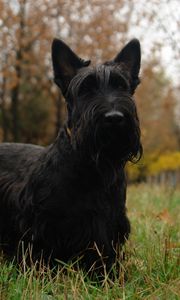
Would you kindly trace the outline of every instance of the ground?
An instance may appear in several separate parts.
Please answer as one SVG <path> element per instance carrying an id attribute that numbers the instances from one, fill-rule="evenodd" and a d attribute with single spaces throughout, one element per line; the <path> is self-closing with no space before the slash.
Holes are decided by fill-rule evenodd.
<path id="1" fill-rule="evenodd" d="M 130 239 L 127 243 L 125 248 L 126 256 L 124 262 L 120 263 L 121 275 L 112 282 L 108 278 L 104 280 L 103 284 L 95 284 L 91 282 L 80 272 L 75 272 L 71 266 L 64 266 L 66 272 L 60 270 L 55 274 L 50 270 L 42 268 L 40 272 L 35 271 L 35 269 L 17 269 L 13 262 L 8 262 L 1 258 L 0 261 L 0 300 L 54 300 L 65 299 L 90 300 L 92 299 L 105 300 L 135 299 L 168 300 L 180 299 L 180 269 L 179 264 L 180 244 L 178 244 L 178 233 L 180 217 L 180 212 L 178 207 L 180 203 L 180 189 L 174 189 L 155 186 L 139 185 L 135 186 L 129 186 L 127 199 L 128 209 L 128 213 L 132 226 L 132 233 Z"/>

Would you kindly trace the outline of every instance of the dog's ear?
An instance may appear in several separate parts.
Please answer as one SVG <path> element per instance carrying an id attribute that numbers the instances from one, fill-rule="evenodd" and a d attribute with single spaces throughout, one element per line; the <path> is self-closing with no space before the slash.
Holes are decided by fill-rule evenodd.
<path id="1" fill-rule="evenodd" d="M 131 77 L 131 85 L 132 93 L 133 93 L 135 89 L 140 82 L 139 78 L 139 74 L 141 61 L 141 51 L 140 44 L 139 40 L 135 39 L 132 39 L 118 54 L 115 58 L 114 61 L 116 63 L 124 63 L 128 69 L 130 73 Z"/>
<path id="2" fill-rule="evenodd" d="M 60 88 L 63 94 L 65 95 L 68 87 L 71 80 L 77 73 L 78 69 L 89 65 L 91 61 L 85 61 L 77 56 L 64 42 L 58 39 L 54 39 L 52 45 L 52 59 L 54 75 L 54 81 Z"/>

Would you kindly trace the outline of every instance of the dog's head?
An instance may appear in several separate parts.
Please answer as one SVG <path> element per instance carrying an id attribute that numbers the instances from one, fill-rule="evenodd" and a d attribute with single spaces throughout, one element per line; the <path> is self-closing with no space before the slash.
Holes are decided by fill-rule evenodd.
<path id="1" fill-rule="evenodd" d="M 90 66 L 90 61 L 86 61 L 79 58 L 62 40 L 54 39 L 52 46 L 52 57 L 54 73 L 54 80 L 61 90 L 67 103 L 68 111 L 68 127 L 71 132 L 73 146 L 80 149 L 95 158 L 102 156 L 116 162 L 138 159 L 141 155 L 142 151 L 142 147 L 140 141 L 140 131 L 135 102 L 133 98 L 134 91 L 140 82 L 139 78 L 140 62 L 141 56 L 139 40 L 134 39 L 127 44 L 118 54 L 114 59 L 97 66 Z"/>

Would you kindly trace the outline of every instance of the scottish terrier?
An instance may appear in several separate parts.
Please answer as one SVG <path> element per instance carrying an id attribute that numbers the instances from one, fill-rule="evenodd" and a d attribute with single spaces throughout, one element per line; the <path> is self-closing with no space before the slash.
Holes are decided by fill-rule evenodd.
<path id="1" fill-rule="evenodd" d="M 47 147 L 36 146 L 28 144 L 2 143 L 0 147 L 0 246 L 4 253 L 11 256 L 16 256 L 23 244 L 24 250 L 32 245 L 31 259 L 36 262 L 42 258 L 47 263 L 53 262 L 57 259 L 64 262 L 72 261 L 80 258 L 82 265 L 85 270 L 93 269 L 102 271 L 102 266 L 109 272 L 115 260 L 117 248 L 124 244 L 130 233 L 130 224 L 126 214 L 126 185 L 125 166 L 128 161 L 138 161 L 142 153 L 142 146 L 140 140 L 140 130 L 136 107 L 133 95 L 136 88 L 140 82 L 139 78 L 140 60 L 141 54 L 139 41 L 135 39 L 131 40 L 117 55 L 114 59 L 95 66 L 90 66 L 90 60 L 86 61 L 78 57 L 62 40 L 54 39 L 52 46 L 52 58 L 55 82 L 61 90 L 66 102 L 68 115 L 67 121 L 61 129 L 54 143 Z"/>

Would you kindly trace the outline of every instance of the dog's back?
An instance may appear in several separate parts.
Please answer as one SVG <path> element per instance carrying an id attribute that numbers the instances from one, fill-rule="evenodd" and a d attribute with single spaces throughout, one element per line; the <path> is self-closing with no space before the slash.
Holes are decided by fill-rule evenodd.
<path id="1" fill-rule="evenodd" d="M 37 160 L 41 154 L 44 148 L 44 147 L 34 145 L 30 144 L 12 143 L 4 143 L 0 144 L 0 176 L 2 176 L 7 173 L 9 177 L 10 176 L 16 176 L 17 180 L 21 178 L 23 179 L 27 172 L 28 168 L 28 167 L 32 166 L 33 162 L 37 161 Z"/>
<path id="2" fill-rule="evenodd" d="M 15 226 L 14 222 L 17 221 L 11 217 L 16 215 L 16 208 L 18 209 L 18 195 L 21 189 L 26 178 L 31 171 L 35 162 L 38 160 L 44 148 L 40 146 L 31 145 L 31 144 L 6 143 L 2 143 L 0 146 L 0 246 L 5 249 L 7 253 L 12 251 L 4 244 L 13 244 L 12 237 L 15 236 L 15 232 L 13 232 Z M 10 236 L 11 242 L 9 243 L 9 238 Z"/>

